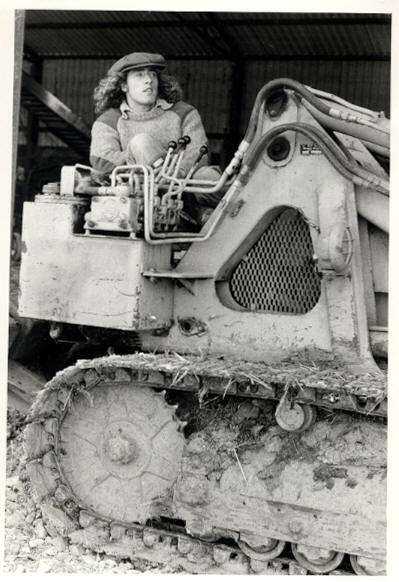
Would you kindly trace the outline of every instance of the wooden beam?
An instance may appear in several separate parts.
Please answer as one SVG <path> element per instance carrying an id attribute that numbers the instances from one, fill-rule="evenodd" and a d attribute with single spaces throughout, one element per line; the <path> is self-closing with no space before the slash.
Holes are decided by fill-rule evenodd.
<path id="1" fill-rule="evenodd" d="M 251 61 L 290 61 L 294 60 L 299 61 L 349 61 L 384 61 L 388 62 L 392 59 L 390 55 L 377 55 L 373 54 L 353 55 L 338 55 L 336 56 L 324 54 L 308 55 L 310 54 L 289 54 L 247 54 L 242 56 L 242 60 L 246 62 Z M 71 54 L 60 53 L 47 55 L 43 53 L 42 57 L 48 60 L 54 60 L 58 59 L 69 60 L 88 59 L 86 60 L 107 59 L 117 59 L 124 55 L 120 53 L 87 54 L 89 53 Z M 164 52 L 163 55 L 168 60 L 185 61 L 189 60 L 208 61 L 231 61 L 233 57 L 213 54 L 186 54 L 184 55 Z"/>
<path id="2" fill-rule="evenodd" d="M 71 111 L 66 105 L 27 74 L 23 72 L 23 87 L 38 100 L 65 122 L 72 127 L 85 138 L 90 139 L 90 130 L 83 120 Z"/>
<path id="3" fill-rule="evenodd" d="M 14 226 L 14 211 L 16 188 L 17 165 L 18 151 L 19 119 L 20 115 L 20 100 L 22 81 L 23 50 L 24 40 L 25 16 L 25 10 L 15 10 L 15 29 L 14 52 L 14 76 L 13 99 L 13 136 L 12 159 L 12 176 L 11 199 L 11 242 L 12 240 L 12 234 Z"/>
<path id="4" fill-rule="evenodd" d="M 215 17 L 220 17 L 225 25 L 244 26 L 273 26 L 290 25 L 294 26 L 305 25 L 350 25 L 355 24 L 382 25 L 391 23 L 391 16 L 387 14 L 341 14 L 337 17 L 309 15 L 304 17 L 302 13 L 291 13 L 288 17 L 286 13 L 274 13 L 272 17 L 266 13 L 256 13 L 255 17 L 247 13 L 214 12 Z M 92 21 L 84 22 L 79 19 L 79 11 L 75 11 L 77 20 L 73 22 L 58 21 L 38 23 L 26 23 L 27 30 L 93 29 L 93 28 L 110 30 L 115 29 L 138 28 L 172 28 L 181 27 L 180 19 L 171 20 L 145 21 L 134 19 L 134 12 L 128 13 L 125 21 L 117 22 Z M 190 28 L 197 28 L 200 24 L 199 19 L 189 20 L 190 12 L 165 13 L 172 16 L 184 15 L 184 25 Z M 231 15 L 242 16 L 239 18 L 231 18 Z"/>

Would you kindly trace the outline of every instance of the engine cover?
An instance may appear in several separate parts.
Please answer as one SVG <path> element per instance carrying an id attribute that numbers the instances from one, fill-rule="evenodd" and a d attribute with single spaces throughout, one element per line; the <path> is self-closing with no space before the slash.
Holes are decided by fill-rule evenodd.
<path id="1" fill-rule="evenodd" d="M 21 264 L 19 308 L 20 316 L 76 324 L 127 330 L 161 329 L 170 326 L 172 315 L 173 287 L 169 280 L 151 280 L 140 275 L 146 269 L 167 269 L 170 263 L 170 245 L 150 246 L 142 240 L 108 236 L 78 234 L 74 232 L 76 217 L 75 205 L 68 201 L 56 203 L 24 203 L 23 254 Z"/>

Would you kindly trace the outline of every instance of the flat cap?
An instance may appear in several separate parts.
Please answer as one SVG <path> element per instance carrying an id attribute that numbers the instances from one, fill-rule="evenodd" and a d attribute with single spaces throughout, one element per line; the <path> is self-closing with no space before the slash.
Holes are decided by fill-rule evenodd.
<path id="1" fill-rule="evenodd" d="M 129 70 L 148 67 L 152 67 L 160 70 L 165 69 L 166 65 L 165 59 L 162 55 L 150 53 L 135 52 L 124 56 L 113 64 L 107 74 L 114 74 L 123 73 Z"/>

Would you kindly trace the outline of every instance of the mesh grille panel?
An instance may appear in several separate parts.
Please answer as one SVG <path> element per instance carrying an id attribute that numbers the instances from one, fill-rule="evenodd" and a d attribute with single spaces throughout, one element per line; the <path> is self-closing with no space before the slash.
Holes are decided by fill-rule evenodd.
<path id="1" fill-rule="evenodd" d="M 313 248 L 309 228 L 300 212 L 289 208 L 275 218 L 260 238 L 236 267 L 233 272 L 230 281 L 230 290 L 233 297 L 240 306 L 252 311 L 263 311 L 302 314 L 311 310 L 317 304 L 320 294 L 320 277 L 312 260 Z"/>

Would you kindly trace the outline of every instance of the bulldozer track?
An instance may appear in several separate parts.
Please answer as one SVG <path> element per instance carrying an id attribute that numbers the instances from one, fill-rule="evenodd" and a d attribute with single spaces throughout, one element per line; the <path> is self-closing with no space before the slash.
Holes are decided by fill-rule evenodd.
<path id="1" fill-rule="evenodd" d="M 387 386 L 386 375 L 381 372 L 367 371 L 356 374 L 333 362 L 317 363 L 293 359 L 273 365 L 237 361 L 187 355 L 135 353 L 125 356 L 115 355 L 88 360 L 82 360 L 60 372 L 47 385 L 47 391 L 70 383 L 71 379 L 84 385 L 91 386 L 103 379 L 112 380 L 113 373 L 124 374 L 124 378 L 134 380 L 138 383 L 156 388 L 179 390 L 202 393 L 208 393 L 274 400 L 278 401 L 286 392 L 296 402 L 309 404 L 331 410 L 344 410 L 372 416 L 387 417 Z M 84 376 L 78 379 L 79 374 Z"/>
<path id="2" fill-rule="evenodd" d="M 381 404 L 386 391 L 379 376 L 372 387 L 369 376 L 359 377 L 337 370 L 335 375 L 311 366 L 292 364 L 276 367 L 250 364 L 246 366 L 218 360 L 175 355 L 135 354 L 127 356 L 111 356 L 90 360 L 83 360 L 56 375 L 38 395 L 29 415 L 25 436 L 25 446 L 28 474 L 33 484 L 36 499 L 42 506 L 43 515 L 56 529 L 58 533 L 97 552 L 102 552 L 122 558 L 134 558 L 169 567 L 174 571 L 209 574 L 308 574 L 307 568 L 300 564 L 290 553 L 269 560 L 258 559 L 245 553 L 233 542 L 204 541 L 188 535 L 179 524 L 164 522 L 154 527 L 145 523 L 141 525 L 107 517 L 87 506 L 73 492 L 59 460 L 62 450 L 59 434 L 59 428 L 75 397 L 80 396 L 90 399 L 90 390 L 103 381 L 116 385 L 134 381 L 136 385 L 161 391 L 165 388 L 198 393 L 199 399 L 208 393 L 277 400 L 291 385 L 296 389 L 295 397 L 298 401 L 335 409 L 340 408 L 382 417 Z M 354 574 L 349 566 L 342 570 L 337 566 L 330 574 Z M 367 399 L 368 409 L 357 410 L 357 399 Z M 177 431 L 183 432 L 184 423 L 174 414 Z M 331 394 L 338 395 L 334 402 Z"/>
<path id="3" fill-rule="evenodd" d="M 293 559 L 280 557 L 272 560 L 263 561 L 248 557 L 237 547 L 219 543 L 212 543 L 194 539 L 187 535 L 151 527 L 127 526 L 97 521 L 91 516 L 84 515 L 83 523 L 91 523 L 88 527 L 73 533 L 71 537 L 72 541 L 86 545 L 97 552 L 102 552 L 122 558 L 138 557 L 151 563 L 169 567 L 173 569 L 195 574 L 222 574 L 305 575 L 310 572 Z M 340 569 L 335 569 L 330 574 L 349 575 L 353 573 Z"/>

